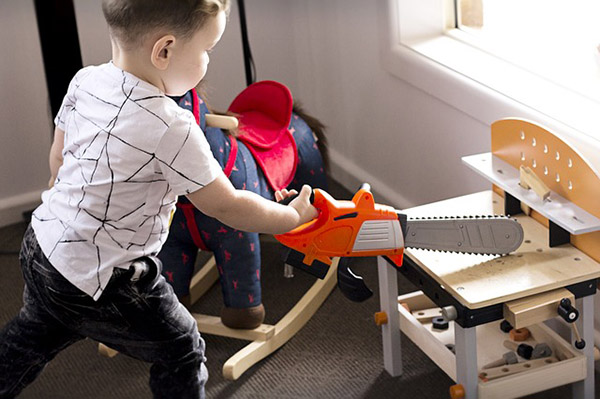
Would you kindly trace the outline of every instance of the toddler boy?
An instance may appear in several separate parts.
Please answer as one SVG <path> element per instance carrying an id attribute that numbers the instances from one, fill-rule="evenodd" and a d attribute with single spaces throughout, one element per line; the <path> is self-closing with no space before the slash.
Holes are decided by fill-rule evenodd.
<path id="1" fill-rule="evenodd" d="M 25 282 L 24 303 L 20 313 L 0 331 L 0 398 L 12 398 L 36 378 L 45 366 L 57 353 L 71 344 L 86 337 L 102 342 L 122 353 L 151 363 L 150 387 L 155 398 L 203 398 L 207 372 L 204 363 L 204 343 L 198 332 L 195 320 L 178 301 L 171 287 L 160 274 L 160 262 L 155 257 L 167 237 L 170 217 L 178 195 L 186 195 L 198 209 L 232 227 L 242 230 L 276 234 L 286 232 L 316 216 L 316 211 L 309 203 L 310 188 L 305 186 L 289 206 L 280 205 L 247 191 L 235 190 L 213 157 L 205 137 L 189 111 L 182 110 L 169 96 L 180 96 L 197 85 L 205 75 L 210 53 L 225 29 L 228 0 L 103 0 L 103 11 L 109 26 L 112 46 L 112 63 L 83 68 L 74 76 L 55 121 L 56 127 L 50 158 L 53 187 L 42 195 L 42 204 L 36 209 L 24 238 L 20 258 Z M 278 200 L 290 194 L 285 191 L 277 194 Z"/>

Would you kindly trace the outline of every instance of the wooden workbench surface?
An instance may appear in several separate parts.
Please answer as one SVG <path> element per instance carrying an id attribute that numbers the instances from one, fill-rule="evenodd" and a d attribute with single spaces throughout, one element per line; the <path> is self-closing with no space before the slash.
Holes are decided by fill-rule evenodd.
<path id="1" fill-rule="evenodd" d="M 571 245 L 567 244 L 552 248 L 548 246 L 549 238 L 548 229 L 530 217 L 521 214 L 514 216 L 524 228 L 524 242 L 517 251 L 507 256 L 472 255 L 448 253 L 407 248 L 405 253 L 467 308 L 476 309 L 512 300 L 600 277 L 600 265 L 588 256 Z M 490 190 L 403 210 L 409 217 L 438 216 L 503 215 L 504 199 Z"/>

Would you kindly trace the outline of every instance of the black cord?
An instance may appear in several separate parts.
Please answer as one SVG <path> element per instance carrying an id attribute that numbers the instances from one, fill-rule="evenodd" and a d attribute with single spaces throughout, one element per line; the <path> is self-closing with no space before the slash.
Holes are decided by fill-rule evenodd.
<path id="1" fill-rule="evenodd" d="M 248 36 L 244 0 L 238 0 L 239 15 L 240 19 L 240 24 L 242 39 L 243 53 L 247 87 L 248 86 L 256 81 L 256 71 L 255 66 L 250 47 Z"/>
<path id="2" fill-rule="evenodd" d="M 455 15 L 454 22 L 454 28 L 456 29 L 460 29 L 459 18 L 460 7 L 458 1 L 459 3 L 459 0 L 455 0 L 454 3 L 454 11 Z"/>

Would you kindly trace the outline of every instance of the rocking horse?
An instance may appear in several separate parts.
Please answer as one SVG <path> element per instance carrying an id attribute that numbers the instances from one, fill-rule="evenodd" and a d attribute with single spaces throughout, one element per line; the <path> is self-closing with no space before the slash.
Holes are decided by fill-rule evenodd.
<path id="1" fill-rule="evenodd" d="M 329 274 L 329 278 L 317 281 L 292 310 L 274 326 L 262 324 L 265 312 L 261 301 L 260 266 L 260 243 L 258 234 L 239 231 L 231 228 L 197 210 L 187 199 L 182 197 L 173 216 L 169 237 L 159 255 L 163 265 L 163 273 L 182 302 L 189 307 L 219 278 L 224 304 L 220 317 L 194 314 L 201 332 L 255 341 L 231 358 L 223 367 L 225 378 L 236 379 L 249 367 L 275 350 L 292 337 L 309 319 L 335 286 L 335 268 Z M 210 126 L 215 115 L 210 113 L 205 101 L 193 90 L 177 100 L 180 106 L 193 112 L 211 147 L 212 152 L 235 187 L 252 191 L 268 199 L 274 199 L 274 192 L 283 188 L 299 190 L 304 183 L 316 188 L 327 189 L 326 166 L 326 143 L 323 126 L 319 121 L 303 112 L 293 100 L 288 87 L 273 81 L 262 81 L 250 85 L 236 97 L 227 112 L 236 116 L 239 121 L 238 129 L 228 130 Z M 194 268 L 199 250 L 211 251 L 215 256 L 194 275 Z"/>
<path id="2" fill-rule="evenodd" d="M 214 155 L 235 187 L 252 191 L 268 199 L 274 199 L 274 191 L 284 189 L 299 189 L 303 183 L 316 187 L 327 187 L 325 169 L 319 145 L 324 146 L 323 127 L 313 118 L 308 117 L 297 108 L 294 113 L 291 92 L 283 85 L 273 81 L 263 81 L 252 84 L 239 94 L 232 103 L 227 112 L 237 115 L 241 126 L 236 130 L 230 131 L 207 126 L 208 107 L 194 89 L 178 100 L 179 106 L 192 111 L 205 134 Z M 258 234 L 237 231 L 198 211 L 186 198 L 182 197 L 177 204 L 177 209 L 173 217 L 169 237 L 159 256 L 163 264 L 163 275 L 173 285 L 175 292 L 184 304 L 189 305 L 191 301 L 189 290 L 199 249 L 212 252 L 216 261 L 224 303 L 220 318 L 226 326 L 233 328 L 252 329 L 261 324 L 264 318 L 264 309 L 261 302 L 260 271 L 260 244 Z M 313 132 L 322 136 L 320 140 L 315 139 Z M 305 120 L 313 124 L 312 130 Z"/>

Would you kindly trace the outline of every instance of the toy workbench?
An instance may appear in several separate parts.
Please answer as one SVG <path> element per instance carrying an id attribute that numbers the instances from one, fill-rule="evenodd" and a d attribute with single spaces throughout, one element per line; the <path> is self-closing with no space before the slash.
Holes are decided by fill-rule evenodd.
<path id="1" fill-rule="evenodd" d="M 415 249 L 406 249 L 404 265 L 398 270 L 419 288 L 418 292 L 398 296 L 396 272 L 383 257 L 378 259 L 381 311 L 378 319 L 382 328 L 385 369 L 392 375 L 401 375 L 400 330 L 458 384 L 449 388 L 451 398 L 515 398 L 567 384 L 573 384 L 573 398 L 594 398 L 594 297 L 600 272 L 600 180 L 593 161 L 548 130 L 524 120 L 506 119 L 492 123 L 492 152 L 462 158 L 464 163 L 492 183 L 492 190 L 450 199 L 405 210 L 409 218 L 435 216 L 465 216 L 509 214 L 518 220 L 524 231 L 524 242 L 518 250 L 506 256 L 453 254 Z M 529 348 L 547 348 L 536 356 L 520 349 Z M 563 326 L 560 334 L 548 325 Z"/>

